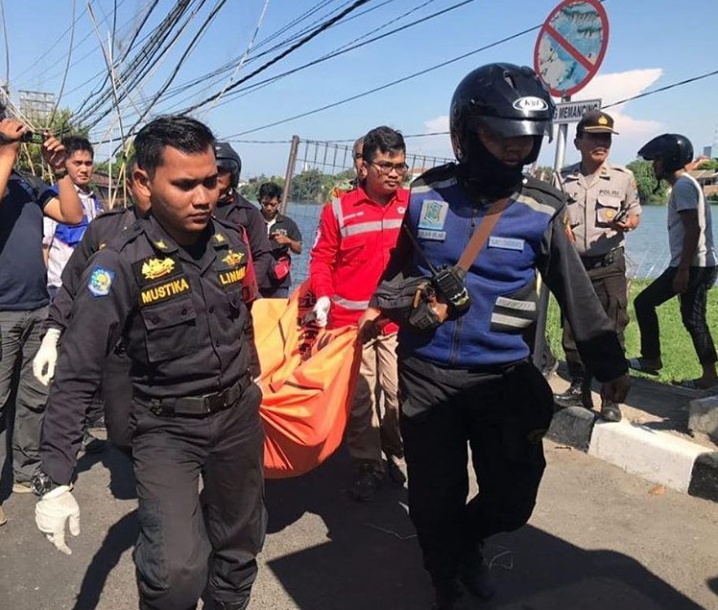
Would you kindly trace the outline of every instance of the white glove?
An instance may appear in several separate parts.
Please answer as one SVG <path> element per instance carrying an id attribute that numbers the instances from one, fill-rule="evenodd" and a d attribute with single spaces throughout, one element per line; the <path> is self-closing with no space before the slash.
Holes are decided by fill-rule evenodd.
<path id="1" fill-rule="evenodd" d="M 33 374 L 38 381 L 47 386 L 53 378 L 57 359 L 57 345 L 62 331 L 52 328 L 46 332 L 39 349 L 33 361 Z"/>
<path id="2" fill-rule="evenodd" d="M 47 493 L 38 501 L 35 511 L 35 519 L 37 527 L 58 550 L 69 555 L 73 552 L 65 543 L 65 524 L 69 519 L 69 531 L 74 536 L 78 536 L 80 532 L 80 509 L 68 486 L 64 485 L 56 488 Z"/>
<path id="3" fill-rule="evenodd" d="M 328 314 L 331 306 L 331 302 L 330 297 L 324 296 L 317 299 L 316 303 L 313 309 L 313 312 L 315 315 L 316 324 L 320 327 L 325 327 L 328 322 Z"/>

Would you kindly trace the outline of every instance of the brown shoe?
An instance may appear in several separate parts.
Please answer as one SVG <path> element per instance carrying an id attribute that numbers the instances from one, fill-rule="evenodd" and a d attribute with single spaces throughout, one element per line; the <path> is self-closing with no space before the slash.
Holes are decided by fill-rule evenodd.
<path id="1" fill-rule="evenodd" d="M 1 504 L 0 506 L 0 526 L 4 525 L 7 523 L 7 519 L 3 509 Z"/>

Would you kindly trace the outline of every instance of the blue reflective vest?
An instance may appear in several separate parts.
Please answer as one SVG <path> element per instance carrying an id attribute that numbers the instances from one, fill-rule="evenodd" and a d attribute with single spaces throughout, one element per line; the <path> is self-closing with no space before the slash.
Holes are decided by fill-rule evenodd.
<path id="1" fill-rule="evenodd" d="M 436 364 L 455 368 L 486 369 L 510 364 L 529 358 L 529 349 L 522 337 L 522 333 L 536 318 L 536 292 L 535 287 L 537 259 L 550 232 L 551 223 L 563 205 L 560 195 L 549 186 L 541 183 L 540 189 L 526 188 L 513 195 L 484 247 L 467 272 L 466 284 L 471 300 L 470 310 L 458 319 L 447 321 L 431 334 L 421 334 L 408 327 L 401 327 L 399 334 L 399 351 L 401 355 L 414 355 Z M 406 222 L 417 239 L 424 254 L 435 267 L 456 264 L 476 228 L 484 217 L 490 204 L 485 201 L 481 206 L 472 201 L 457 181 L 455 164 L 450 164 L 429 171 L 412 184 Z M 421 275 L 430 276 L 431 272 L 424 258 L 413 248 L 413 266 Z M 533 186 L 538 182 L 530 179 Z"/>

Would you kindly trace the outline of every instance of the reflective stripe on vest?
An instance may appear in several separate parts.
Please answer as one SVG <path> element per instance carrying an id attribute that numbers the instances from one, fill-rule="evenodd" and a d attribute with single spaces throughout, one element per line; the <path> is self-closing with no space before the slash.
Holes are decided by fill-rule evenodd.
<path id="1" fill-rule="evenodd" d="M 369 300 L 361 301 L 351 300 L 342 298 L 335 295 L 332 299 L 333 303 L 341 306 L 347 309 L 356 310 L 366 310 L 369 306 Z"/>
<path id="2" fill-rule="evenodd" d="M 376 232 L 384 230 L 400 229 L 402 223 L 402 219 L 395 219 L 383 221 L 372 221 L 363 223 L 359 223 L 346 226 L 344 219 L 340 198 L 334 198 L 332 201 L 332 208 L 337 221 L 340 234 L 344 238 L 365 233 Z"/>

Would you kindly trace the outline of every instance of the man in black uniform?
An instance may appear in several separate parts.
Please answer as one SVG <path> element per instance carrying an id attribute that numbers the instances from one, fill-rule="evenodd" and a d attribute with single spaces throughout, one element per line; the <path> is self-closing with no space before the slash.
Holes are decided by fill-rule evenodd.
<path id="1" fill-rule="evenodd" d="M 69 324 L 74 299 L 82 285 L 82 276 L 92 255 L 104 247 L 138 220 L 148 214 L 151 201 L 138 189 L 132 175 L 137 167 L 135 156 L 127 165 L 128 189 L 132 195 L 132 204 L 126 208 L 118 208 L 102 214 L 90 223 L 82 239 L 73 252 L 61 275 L 62 283 L 55 298 L 51 303 L 44 326 L 45 333 L 38 353 L 33 361 L 33 374 L 43 385 L 48 385 L 54 376 L 58 350 L 57 346 L 62 334 Z M 120 342 L 109 354 L 104 371 L 101 387 L 102 400 L 109 405 L 104 409 L 108 438 L 119 448 L 126 451 L 131 447 L 132 424 L 131 418 L 132 386 L 129 376 L 130 363 Z M 94 407 L 89 408 L 85 425 L 96 416 L 92 413 Z M 94 438 L 85 433 L 82 446 L 87 450 L 86 440 Z"/>
<path id="2" fill-rule="evenodd" d="M 220 190 L 220 194 L 215 213 L 216 217 L 242 227 L 246 232 L 251 251 L 253 267 L 258 285 L 262 285 L 267 281 L 269 270 L 273 263 L 272 246 L 268 237 L 264 220 L 258 208 L 246 199 L 237 191 L 241 170 L 241 159 L 228 142 L 217 142 L 215 148 L 218 170 L 218 179 Z"/>
<path id="3" fill-rule="evenodd" d="M 490 64 L 467 74 L 458 87 L 451 102 L 450 131 L 458 163 L 432 169 L 413 182 L 404 230 L 371 305 L 389 313 L 393 301 L 385 295 L 401 287 L 411 311 L 400 327 L 398 343 L 401 426 L 409 477 L 409 509 L 436 592 L 436 610 L 462 609 L 471 596 L 488 599 L 495 593 L 481 552 L 484 540 L 495 533 L 514 530 L 525 524 L 532 512 L 545 464 L 541 440 L 553 413 L 552 390 L 532 362 L 522 332 L 536 316 L 535 272 L 539 271 L 571 322 L 582 357 L 593 365 L 606 397 L 620 401 L 628 390 L 627 368 L 617 336 L 598 301 L 579 258 L 563 231 L 564 202 L 560 193 L 543 182 L 522 176 L 522 168 L 537 159 L 544 135 L 551 135 L 554 103 L 533 70 L 508 64 Z M 468 502 L 467 444 L 479 487 L 479 494 Z M 477 245 L 477 252 L 466 256 L 468 242 Z"/>
<path id="4" fill-rule="evenodd" d="M 132 366 L 135 429 L 132 444 L 139 507 L 140 535 L 134 551 L 141 609 L 174 610 L 194 608 L 203 590 L 219 610 L 245 610 L 257 569 L 255 557 L 262 545 L 266 523 L 263 504 L 263 434 L 258 412 L 261 393 L 248 374 L 250 349 L 244 333 L 251 320 L 241 297 L 241 285 L 247 269 L 249 250 L 235 229 L 211 218 L 219 194 L 213 135 L 205 125 L 186 117 L 160 117 L 141 129 L 135 140 L 138 188 L 151 200 L 151 213 L 94 256 L 83 275 L 83 286 L 75 297 L 71 317 L 63 339 L 43 430 L 41 449 L 42 473 L 33 480 L 36 493 L 41 496 L 36 509 L 36 524 L 60 550 L 70 553 L 65 543 L 65 523 L 69 520 L 71 534 L 79 534 L 79 509 L 70 489 L 85 409 L 100 381 L 107 353 L 122 339 Z M 200 474 L 204 483 L 201 496 L 198 491 Z"/>

